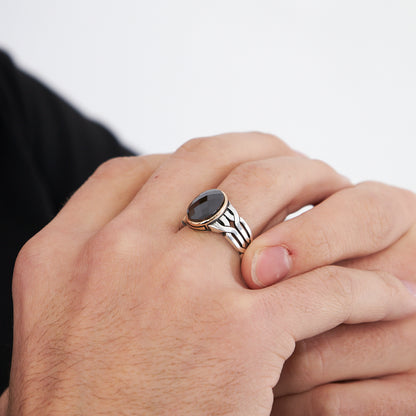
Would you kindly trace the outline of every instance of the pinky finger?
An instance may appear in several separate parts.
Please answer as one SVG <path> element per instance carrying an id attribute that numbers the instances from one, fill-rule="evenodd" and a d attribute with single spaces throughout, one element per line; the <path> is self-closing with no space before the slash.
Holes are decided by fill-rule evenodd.
<path id="1" fill-rule="evenodd" d="M 342 383 L 332 383 L 320 386 L 306 392 L 282 397 L 275 400 L 271 416 L 368 416 L 393 416 L 416 415 L 416 376 L 411 374 L 398 374 L 381 378 Z"/>

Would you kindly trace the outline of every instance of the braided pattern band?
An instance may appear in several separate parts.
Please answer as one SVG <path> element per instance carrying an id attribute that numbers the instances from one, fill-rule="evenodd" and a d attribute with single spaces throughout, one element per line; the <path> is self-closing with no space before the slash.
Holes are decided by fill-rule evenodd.
<path id="1" fill-rule="evenodd" d="M 244 219 L 240 217 L 235 208 L 228 202 L 228 206 L 223 215 L 214 222 L 208 225 L 209 229 L 213 232 L 219 233 L 223 233 L 225 237 L 240 253 L 244 253 L 250 243 L 252 238 L 251 231 Z"/>

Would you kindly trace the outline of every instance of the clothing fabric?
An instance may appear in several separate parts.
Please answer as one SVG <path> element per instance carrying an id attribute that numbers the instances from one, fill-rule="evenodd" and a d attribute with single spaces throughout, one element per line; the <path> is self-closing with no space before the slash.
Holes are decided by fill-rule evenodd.
<path id="1" fill-rule="evenodd" d="M 87 119 L 63 99 L 40 82 L 17 68 L 9 56 L 0 50 L 0 168 L 1 188 L 0 221 L 1 248 L 0 257 L 0 394 L 8 386 L 10 369 L 12 346 L 12 306 L 11 285 L 14 263 L 21 246 L 50 221 L 71 195 L 101 163 L 112 157 L 133 155 L 132 151 L 121 145 L 110 131 L 97 122 Z"/>

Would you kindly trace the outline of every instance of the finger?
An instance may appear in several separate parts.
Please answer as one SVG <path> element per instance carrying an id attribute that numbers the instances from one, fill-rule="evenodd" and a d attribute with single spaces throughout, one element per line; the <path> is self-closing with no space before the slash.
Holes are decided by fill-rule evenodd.
<path id="1" fill-rule="evenodd" d="M 167 156 L 163 155 L 151 155 L 147 156 L 115 158 L 103 163 L 70 199 L 48 226 L 27 242 L 21 251 L 15 266 L 13 284 L 17 284 L 20 270 L 29 267 L 37 272 L 41 278 L 31 281 L 37 287 L 29 290 L 26 285 L 26 292 L 37 291 L 42 293 L 44 298 L 54 297 L 66 276 L 65 270 L 72 267 L 77 257 L 81 246 L 102 227 L 113 219 L 131 200 L 152 172 Z M 52 277 L 47 266 L 51 258 L 59 258 L 63 272 Z M 40 308 L 35 302 L 31 307 L 33 311 Z M 26 259 L 21 266 L 22 258 Z"/>
<path id="2" fill-rule="evenodd" d="M 396 373 L 408 372 L 416 367 L 416 351 L 414 347 L 416 343 L 416 333 L 415 328 L 416 314 L 408 318 L 397 321 L 372 323 L 357 325 L 341 325 L 328 332 L 298 342 L 294 354 L 288 359 L 283 368 L 279 382 L 275 389 L 275 396 L 281 396 L 304 392 L 317 386 L 336 381 L 373 378 Z"/>
<path id="3" fill-rule="evenodd" d="M 48 226 L 26 243 L 22 251 L 26 252 L 25 256 L 33 260 L 38 259 L 31 267 L 38 267 L 47 264 L 50 258 L 56 256 L 69 264 L 75 260 L 80 247 L 84 243 L 103 226 L 114 218 L 131 200 L 156 167 L 168 156 L 165 155 L 151 155 L 136 157 L 123 157 L 111 159 L 99 166 L 89 179 L 78 189 Z M 51 282 L 61 284 L 58 276 L 47 284 L 45 288 L 51 286 L 49 294 L 55 290 Z M 40 246 L 45 248 L 45 259 L 41 253 Z M 37 247 L 32 255 L 32 246 Z"/>
<path id="4" fill-rule="evenodd" d="M 52 227 L 57 226 L 60 230 L 68 233 L 85 234 L 92 234 L 108 222 L 127 206 L 152 173 L 168 156 L 164 154 L 151 155 L 135 157 L 123 157 L 111 159 L 99 166 L 93 174 L 73 195 L 51 223 Z"/>
<path id="5" fill-rule="evenodd" d="M 334 415 L 345 416 L 400 416 L 416 414 L 416 379 L 415 374 L 399 374 L 376 379 L 344 383 L 332 383 L 317 387 L 309 391 L 279 398 L 275 400 L 271 416 L 330 416 Z"/>
<path id="6" fill-rule="evenodd" d="M 242 271 L 246 281 L 275 282 L 283 277 L 279 273 L 280 262 L 274 258 L 275 247 L 285 247 L 291 255 L 291 269 L 287 277 L 346 259 L 363 256 L 382 250 L 396 241 L 409 230 L 415 220 L 416 204 L 416 195 L 408 191 L 382 184 L 366 182 L 336 193 L 314 208 L 296 218 L 282 223 L 268 230 L 252 242 L 243 258 Z"/>
<path id="7" fill-rule="evenodd" d="M 289 214 L 308 204 L 317 203 L 331 194 L 349 185 L 349 181 L 326 164 L 320 161 L 297 156 L 280 156 L 278 157 L 242 163 L 234 169 L 230 173 L 218 187 L 228 195 L 230 201 L 244 220 L 248 223 L 254 236 L 259 233 L 271 218 L 278 216 L 282 220 Z M 225 242 L 218 243 L 218 239 L 223 239 L 221 235 L 214 236 L 201 233 L 198 240 L 205 239 L 202 243 L 206 246 L 216 245 L 219 251 L 217 254 L 215 246 L 210 251 L 211 256 L 216 255 L 226 258 L 223 250 Z M 185 228 L 180 232 L 188 236 L 188 240 L 196 241 L 195 231 Z M 283 263 L 290 258 L 287 252 L 283 251 L 280 253 Z M 230 255 L 236 257 L 230 245 Z M 220 274 L 216 274 L 220 280 L 224 278 Z M 287 271 L 291 265 L 287 264 Z"/>
<path id="8" fill-rule="evenodd" d="M 273 218 L 279 217 L 281 221 L 289 214 L 306 205 L 318 203 L 335 192 L 350 185 L 349 181 L 323 162 L 296 156 L 283 156 L 274 158 L 243 163 L 236 167 L 224 180 L 218 187 L 225 192 L 238 212 L 248 223 L 254 236 L 260 233 L 269 221 Z M 289 259 L 289 254 L 284 252 L 280 254 Z M 183 230 L 187 233 L 191 230 Z M 251 282 L 247 282 L 250 286 Z"/>
<path id="9" fill-rule="evenodd" d="M 277 217 L 282 221 L 291 213 L 298 210 L 305 205 L 318 203 L 333 193 L 350 185 L 349 180 L 322 161 L 309 159 L 297 156 L 283 156 L 271 158 L 241 164 L 232 171 L 218 187 L 226 193 L 234 206 L 238 207 L 238 211 L 249 223 L 254 235 L 258 234 L 272 218 Z"/>
<path id="10" fill-rule="evenodd" d="M 185 214 L 187 206 L 197 195 L 206 190 L 217 187 L 233 168 L 244 162 L 278 156 L 295 154 L 293 150 L 276 137 L 271 135 L 258 133 L 242 133 L 238 134 L 228 134 L 207 138 L 191 140 L 183 145 L 156 170 L 147 183 L 125 211 L 121 221 L 128 225 L 138 223 L 145 224 L 154 222 L 154 212 L 158 213 L 158 221 L 160 225 L 159 233 L 176 233 Z M 143 234 L 143 229 L 137 231 Z"/>
<path id="11" fill-rule="evenodd" d="M 297 156 L 280 156 L 277 157 L 243 163 L 237 166 L 217 187 L 222 190 L 228 195 L 230 201 L 244 220 L 248 223 L 254 236 L 261 232 L 262 228 L 274 217 L 280 217 L 282 221 L 290 213 L 296 211 L 305 205 L 318 202 L 335 192 L 350 185 L 349 181 L 326 164 L 320 161 Z M 219 243 L 218 240 L 224 238 L 220 235 L 214 236 L 207 233 L 200 233 L 198 240 L 205 239 L 202 243 L 206 247 L 217 245 L 210 250 L 210 257 L 217 256 L 227 258 L 224 254 L 224 242 Z M 191 241 L 196 242 L 195 231 L 187 228 L 180 231 Z M 281 251 L 280 255 L 289 261 L 289 256 L 287 252 Z M 232 248 L 228 246 L 230 255 L 236 258 Z M 223 280 L 222 275 L 217 273 L 218 279 Z"/>
<path id="12" fill-rule="evenodd" d="M 350 324 L 398 319 L 416 312 L 416 285 L 406 282 L 407 287 L 398 279 L 387 273 L 356 270 L 335 266 L 326 266 L 282 282 L 276 285 L 254 292 L 253 295 L 259 297 L 261 309 L 270 328 L 277 327 L 276 339 L 281 338 L 282 329 L 295 341 L 306 339 L 327 331 L 343 323 Z"/>
<path id="13" fill-rule="evenodd" d="M 364 270 L 382 270 L 393 274 L 399 278 L 405 280 L 412 280 L 416 281 L 416 223 L 408 232 L 395 243 L 389 247 L 381 251 L 368 256 L 354 259 L 346 260 L 340 263 L 341 266 L 356 268 Z"/>

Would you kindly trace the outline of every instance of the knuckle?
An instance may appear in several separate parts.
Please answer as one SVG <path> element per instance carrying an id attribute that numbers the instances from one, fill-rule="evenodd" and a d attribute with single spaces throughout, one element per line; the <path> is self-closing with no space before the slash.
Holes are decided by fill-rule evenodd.
<path id="1" fill-rule="evenodd" d="M 335 171 L 329 164 L 320 159 L 310 159 L 310 162 L 314 164 L 316 167 L 325 172 L 329 172 L 327 171 L 333 172 Z"/>
<path id="2" fill-rule="evenodd" d="M 242 138 L 248 138 L 254 140 L 261 140 L 264 142 L 269 142 L 285 153 L 289 153 L 293 152 L 281 139 L 271 134 L 254 131 L 252 132 L 236 132 L 228 133 L 207 137 L 198 137 L 189 140 L 180 146 L 174 154 L 175 157 L 182 158 L 196 157 L 207 158 L 207 152 L 211 153 L 215 151 L 215 155 L 226 161 L 230 159 L 230 147 L 233 145 L 237 147 Z"/>
<path id="3" fill-rule="evenodd" d="M 37 255 L 38 251 L 38 240 L 37 235 L 33 237 L 27 241 L 20 250 L 16 260 L 16 266 L 19 266 L 21 264 L 25 264 L 31 261 Z"/>
<path id="4" fill-rule="evenodd" d="M 377 276 L 382 282 L 384 286 L 386 292 L 390 298 L 397 298 L 401 295 L 403 290 L 403 286 L 395 276 L 388 272 L 382 271 L 377 271 Z"/>
<path id="5" fill-rule="evenodd" d="M 366 181 L 357 185 L 357 189 L 362 193 L 357 200 L 356 212 L 360 215 L 364 215 L 365 220 L 365 227 L 363 231 L 367 234 L 372 244 L 371 250 L 379 248 L 380 244 L 394 237 L 398 227 L 403 227 L 403 216 L 405 219 L 415 219 L 414 214 L 416 207 L 416 195 L 411 191 L 373 181 Z"/>
<path id="6" fill-rule="evenodd" d="M 351 348 L 351 350 L 360 350 L 364 354 L 372 354 L 375 360 L 382 362 L 386 356 L 385 346 L 389 343 L 398 340 L 401 342 L 406 340 L 401 338 L 400 337 L 400 328 L 403 326 L 396 322 L 389 321 L 387 322 L 379 322 L 363 328 L 363 337 L 358 336 Z M 412 343 L 404 343 L 401 345 L 414 345 L 413 341 Z M 371 338 L 371 343 L 367 342 Z"/>
<path id="7" fill-rule="evenodd" d="M 273 322 L 272 329 L 267 335 L 263 332 L 259 335 L 264 339 L 269 336 L 271 337 L 270 341 L 274 346 L 277 338 L 279 339 L 280 351 L 285 360 L 293 354 L 296 346 L 296 340 L 292 333 L 292 328 L 282 319 L 280 323 L 276 325 L 278 317 L 285 316 L 287 312 L 287 308 L 285 306 L 287 303 L 286 295 L 278 291 L 272 291 L 265 294 L 260 291 L 252 297 L 249 309 L 250 322 Z M 260 329 L 264 327 L 259 327 Z"/>
<path id="8" fill-rule="evenodd" d="M 315 256 L 324 262 L 329 262 L 336 257 L 336 253 L 333 252 L 336 246 L 332 241 L 330 233 L 329 227 L 322 227 L 322 222 L 318 219 L 314 220 L 312 217 L 308 220 L 312 222 L 312 226 L 313 232 L 307 232 L 303 233 L 303 238 L 306 244 L 313 256 Z M 305 227 L 306 232 L 309 229 Z"/>
<path id="9" fill-rule="evenodd" d="M 98 179 L 108 179 L 120 176 L 124 174 L 131 169 L 131 162 L 138 158 L 132 157 L 127 156 L 125 157 L 118 157 L 110 159 L 101 164 L 96 170 L 93 175 L 94 178 Z"/>
<path id="10" fill-rule="evenodd" d="M 320 174 L 321 175 L 326 178 L 335 178 L 337 179 L 337 183 L 341 184 L 346 187 L 351 185 L 351 182 L 346 177 L 341 175 L 337 170 L 327 163 L 322 160 L 318 159 L 312 159 L 309 161 L 313 164 L 312 167 L 317 170 Z"/>
<path id="11" fill-rule="evenodd" d="M 155 155 L 143 155 L 145 156 L 127 157 L 122 161 L 122 165 L 119 166 L 120 171 L 119 172 L 124 178 L 129 177 L 136 179 L 146 179 L 155 171 L 158 166 L 158 157 Z"/>
<path id="12" fill-rule="evenodd" d="M 271 139 L 285 146 L 287 146 L 280 138 L 273 134 L 255 130 L 245 133 L 246 134 L 252 136 L 262 137 L 268 139 L 270 138 Z"/>
<path id="13" fill-rule="evenodd" d="M 370 213 L 370 218 L 368 222 L 367 232 L 374 247 L 378 247 L 380 243 L 384 242 L 388 237 L 390 233 L 391 229 L 391 217 L 385 209 L 380 205 L 375 205 L 371 208 L 367 208 Z"/>
<path id="14" fill-rule="evenodd" d="M 388 188 L 390 188 L 390 186 L 385 184 L 381 182 L 370 180 L 365 180 L 367 181 L 363 181 L 358 184 L 357 183 L 357 187 L 365 189 L 367 191 L 372 191 L 374 190 L 379 191 L 384 190 Z"/>
<path id="15" fill-rule="evenodd" d="M 251 162 L 246 162 L 239 165 L 233 169 L 228 179 L 233 183 L 241 184 L 250 188 L 253 187 L 257 187 L 266 188 L 271 186 L 276 183 L 276 179 L 279 175 L 276 174 L 276 169 L 268 164 L 261 161 L 249 161 Z"/>
<path id="16" fill-rule="evenodd" d="M 25 286 L 25 280 L 28 276 L 27 271 L 33 269 L 35 264 L 37 263 L 36 258 L 37 254 L 35 250 L 35 245 L 29 240 L 22 248 L 18 254 L 15 262 L 13 276 L 12 287 L 12 291 L 14 295 L 18 294 L 22 291 Z"/>
<path id="17" fill-rule="evenodd" d="M 255 322 L 257 322 L 259 317 L 258 316 L 259 312 L 255 300 L 248 294 L 242 294 L 238 297 L 236 297 L 234 291 L 227 296 L 223 300 L 229 313 L 232 318 L 234 322 L 239 323 L 244 325 L 254 319 Z"/>
<path id="18" fill-rule="evenodd" d="M 183 150 L 184 151 L 191 152 L 198 151 L 199 148 L 204 145 L 204 143 L 206 139 L 201 137 L 196 137 L 198 138 L 193 138 L 187 141 L 180 146 L 178 150 L 179 151 Z"/>
<path id="19" fill-rule="evenodd" d="M 316 270 L 316 272 L 320 274 L 322 286 L 327 288 L 331 297 L 336 305 L 344 310 L 349 311 L 351 310 L 355 296 L 355 287 L 354 282 L 350 274 L 344 268 L 336 266 L 326 266 Z"/>
<path id="20" fill-rule="evenodd" d="M 415 322 L 414 317 L 406 320 L 401 321 L 398 325 L 385 325 L 385 330 L 384 339 L 390 340 L 392 339 L 397 340 L 402 345 L 408 346 L 409 350 L 412 350 L 413 354 L 416 360 L 416 352 L 413 346 L 416 344 L 416 331 L 414 330 Z"/>
<path id="21" fill-rule="evenodd" d="M 14 295 L 19 295 L 27 291 L 28 286 L 32 286 L 36 281 L 36 276 L 42 268 L 44 268 L 46 263 L 46 259 L 49 255 L 50 248 L 49 250 L 48 238 L 44 237 L 42 232 L 40 232 L 25 243 L 19 252 L 15 262 L 13 274 L 12 287 L 12 291 Z"/>
<path id="22" fill-rule="evenodd" d="M 326 370 L 325 365 L 326 360 L 325 358 L 326 352 L 319 337 L 302 340 L 297 342 L 296 348 L 299 359 L 297 366 L 301 371 L 299 373 L 300 381 L 305 388 L 310 388 L 314 386 L 316 382 L 325 379 Z"/>
<path id="23" fill-rule="evenodd" d="M 346 273 L 340 273 L 338 268 L 335 266 L 331 267 L 331 272 L 330 274 L 334 288 L 335 288 L 335 292 L 339 294 L 342 299 L 351 299 L 355 296 L 354 284 L 352 279 L 350 275 Z"/>
<path id="24" fill-rule="evenodd" d="M 129 227 L 118 226 L 111 224 L 109 224 L 92 237 L 86 244 L 84 252 L 89 265 L 96 269 L 101 270 L 111 264 L 120 265 L 127 265 L 129 261 L 133 258 L 135 247 L 137 247 L 137 243 L 134 239 L 134 235 Z"/>
<path id="25" fill-rule="evenodd" d="M 411 202 L 413 210 L 414 209 L 416 209 L 416 193 L 409 190 L 405 190 L 405 191 L 409 198 Z"/>
<path id="26" fill-rule="evenodd" d="M 235 293 L 226 291 L 214 302 L 210 302 L 210 308 L 203 307 L 203 312 L 206 313 L 207 309 L 211 309 L 211 313 L 215 313 L 215 321 L 219 322 L 227 328 L 227 331 L 231 331 L 241 335 L 248 330 L 249 326 L 247 325 L 254 310 L 248 296 L 236 297 Z M 249 335 L 247 332 L 245 335 Z"/>
<path id="27" fill-rule="evenodd" d="M 413 248 L 412 252 L 415 252 L 413 251 L 416 247 L 416 221 L 415 223 L 410 229 L 408 233 L 409 242 L 409 246 L 412 250 Z"/>
<path id="28" fill-rule="evenodd" d="M 270 142 L 278 149 L 281 154 L 292 155 L 296 155 L 296 152 L 292 149 L 281 139 L 277 136 L 270 133 L 263 132 L 259 131 L 252 131 L 244 133 L 237 133 L 246 135 L 254 140 L 257 139 L 264 141 Z"/>
<path id="29" fill-rule="evenodd" d="M 412 210 L 413 213 L 416 208 L 416 194 L 412 191 L 407 189 L 390 186 L 388 186 L 389 191 L 394 190 L 399 193 L 400 193 L 401 198 L 397 198 L 399 199 L 408 207 Z"/>
<path id="30" fill-rule="evenodd" d="M 211 152 L 217 148 L 219 151 L 219 145 L 218 141 L 220 136 L 213 136 L 211 137 L 200 137 L 191 139 L 186 142 L 179 147 L 174 154 L 176 156 L 180 158 L 195 157 L 207 157 L 207 152 Z"/>
<path id="31" fill-rule="evenodd" d="M 341 416 L 341 397 L 338 389 L 336 385 L 332 385 L 328 384 L 328 385 L 315 389 L 310 392 L 310 403 L 311 415 L 328 416 Z"/>

